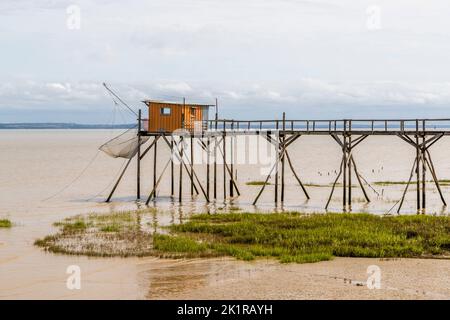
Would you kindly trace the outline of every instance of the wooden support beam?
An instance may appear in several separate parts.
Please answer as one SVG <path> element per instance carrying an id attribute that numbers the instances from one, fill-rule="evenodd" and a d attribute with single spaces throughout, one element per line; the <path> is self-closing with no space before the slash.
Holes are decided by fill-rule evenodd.
<path id="1" fill-rule="evenodd" d="M 141 109 L 139 109 L 138 114 L 138 132 L 137 134 L 138 138 L 137 155 L 136 160 L 137 158 L 137 173 L 136 171 L 137 177 L 136 181 L 137 183 L 137 187 L 136 189 L 137 195 L 136 197 L 138 201 L 140 198 L 140 185 L 141 187 L 140 178 L 140 173 L 141 165 L 140 167 L 141 151 Z"/>
<path id="2" fill-rule="evenodd" d="M 442 201 L 444 206 L 447 206 L 446 202 L 441 189 L 440 186 L 439 181 L 437 177 L 433 162 L 432 163 L 431 155 L 427 149 L 426 148 L 426 152 L 428 156 L 428 159 L 426 159 L 426 162 L 430 170 L 430 174 L 431 173 L 437 189 L 439 193 L 441 200 Z"/>
<path id="3" fill-rule="evenodd" d="M 217 197 L 217 136 L 214 136 L 214 154 L 213 173 L 213 197 L 216 201 Z M 216 123 L 216 130 L 217 128 L 217 121 Z"/>
<path id="4" fill-rule="evenodd" d="M 354 171 L 361 189 L 367 202 L 370 202 L 370 200 L 365 189 L 363 184 L 361 180 L 361 177 L 358 171 L 355 160 L 354 161 L 353 154 L 350 158 L 353 165 Z"/>
<path id="5" fill-rule="evenodd" d="M 169 159 L 163 169 L 157 181 L 155 186 L 153 188 L 148 197 L 146 201 L 146 205 L 148 205 L 151 199 L 155 198 L 156 196 L 156 189 L 159 185 L 166 170 L 171 162 L 171 159 Z"/>
<path id="6" fill-rule="evenodd" d="M 282 154 L 284 154 L 285 150 L 284 148 L 279 152 L 277 153 L 277 157 L 275 162 L 272 167 L 264 182 L 264 183 L 259 192 L 253 203 L 255 206 L 259 198 L 263 192 L 267 184 L 267 183 L 271 176 L 279 161 Z"/>
<path id="7" fill-rule="evenodd" d="M 282 156 L 279 150 L 279 148 L 276 148 L 275 152 L 276 150 L 277 155 L 275 164 L 276 166 L 274 181 L 274 201 L 276 205 L 278 202 L 278 195 L 279 173 L 278 175 L 279 167 L 279 158 Z M 276 129 L 278 132 L 279 126 L 278 121 L 276 121 Z M 279 132 L 278 133 L 279 135 Z"/>
<path id="8" fill-rule="evenodd" d="M 331 201 L 335 188 L 336 184 L 340 177 L 343 171 L 344 163 L 345 160 L 343 155 L 340 166 L 340 168 L 339 172 L 332 186 L 332 190 L 331 191 L 328 200 L 326 204 L 325 209 L 328 209 L 328 207 Z"/>
<path id="9" fill-rule="evenodd" d="M 349 210 L 351 210 L 352 200 L 352 166 L 351 155 L 349 154 L 348 157 L 348 202 Z M 352 138 L 350 133 L 348 139 L 348 144 L 346 149 L 348 153 L 352 152 L 351 151 L 352 149 Z"/>
<path id="10" fill-rule="evenodd" d="M 344 127 L 343 144 L 342 148 L 343 156 L 343 200 L 342 198 L 343 204 L 343 210 L 346 211 L 347 199 L 347 145 L 346 126 L 346 121 L 344 121 Z"/>
<path id="11" fill-rule="evenodd" d="M 154 151 L 153 164 L 153 187 L 156 188 L 156 183 L 157 177 L 156 179 L 157 173 L 157 140 L 155 137 L 155 142 L 153 150 Z"/>
<path id="12" fill-rule="evenodd" d="M 174 145 L 173 140 L 173 136 L 171 136 L 170 145 L 170 150 L 171 168 L 171 197 L 174 197 L 174 178 L 175 180 L 174 173 L 174 163 L 173 159 L 174 155 L 173 150 Z"/>
<path id="13" fill-rule="evenodd" d="M 124 168 L 112 189 L 110 193 L 105 202 L 110 202 L 111 199 L 114 193 L 122 178 L 133 158 L 130 158 L 127 162 Z"/>
<path id="14" fill-rule="evenodd" d="M 420 154 L 419 141 L 419 137 L 417 133 L 415 137 L 416 139 L 416 188 L 417 186 L 416 195 L 416 203 L 417 211 L 419 214 L 421 209 L 420 188 Z"/>
<path id="15" fill-rule="evenodd" d="M 221 154 L 224 162 L 225 168 L 229 175 L 231 180 L 230 180 L 232 184 L 233 185 L 236 192 L 237 192 L 238 196 L 242 195 L 241 194 L 238 187 L 236 182 L 233 176 L 231 169 L 226 162 L 225 154 L 224 154 L 222 150 L 219 149 L 219 151 Z M 220 140 L 219 143 L 220 145 Z"/>
<path id="16" fill-rule="evenodd" d="M 234 136 L 233 134 L 230 138 L 230 169 L 231 173 L 230 174 L 229 189 L 229 193 L 230 197 L 234 197 L 234 187 L 233 185 L 234 175 Z M 231 126 L 231 131 L 235 130 L 234 129 L 234 121 L 232 121 Z"/>
<path id="17" fill-rule="evenodd" d="M 191 164 L 189 159 L 187 159 L 188 163 L 192 168 L 192 172 L 191 173 L 193 177 L 197 182 L 207 202 L 209 202 L 209 199 L 200 181 L 193 168 L 192 164 Z M 181 154 L 180 152 L 180 161 L 187 167 Z M 179 147 L 176 142 L 175 143 L 177 150 L 180 150 Z M 195 184 L 194 183 L 194 188 L 196 188 Z"/>
<path id="18" fill-rule="evenodd" d="M 207 139 L 207 151 L 206 149 L 207 155 L 206 180 L 206 192 L 209 199 L 210 196 L 210 154 L 211 152 L 210 147 L 211 141 L 209 137 Z"/>
<path id="19" fill-rule="evenodd" d="M 154 140 L 152 142 L 144 151 L 140 156 L 140 160 L 142 160 L 145 156 L 151 149 L 159 138 L 159 136 L 155 136 Z"/>
<path id="20" fill-rule="evenodd" d="M 226 179 L 226 144 L 225 125 L 225 121 L 224 124 L 224 129 L 222 138 L 223 148 L 222 154 L 223 156 L 223 197 L 224 203 L 226 200 Z"/>
<path id="21" fill-rule="evenodd" d="M 281 162 L 281 200 L 282 204 L 284 202 L 285 182 L 285 151 L 282 155 Z M 281 142 L 283 146 L 283 150 L 287 150 L 285 148 L 285 144 L 286 136 L 285 138 L 286 123 L 286 119 L 285 112 L 283 112 L 282 133 Z"/>
<path id="22" fill-rule="evenodd" d="M 421 150 L 422 170 L 422 214 L 425 214 L 426 202 L 426 158 L 425 147 L 422 147 Z M 425 134 L 422 138 L 422 141 L 425 146 Z"/>
<path id="23" fill-rule="evenodd" d="M 189 169 L 185 162 L 180 162 L 180 166 L 181 164 L 185 169 L 189 177 L 191 177 L 191 174 Z M 177 145 L 177 143 L 174 139 L 175 143 L 174 147 L 175 146 L 176 147 L 178 155 L 178 157 L 180 153 L 179 148 L 179 143 L 180 145 L 182 140 L 184 141 L 183 137 L 180 137 L 180 141 Z M 194 191 L 198 196 L 199 192 L 197 187 L 194 182 L 193 187 L 194 187 Z M 164 140 L 169 147 L 170 145 L 170 143 L 165 136 L 164 134 L 163 136 Z M 187 157 L 186 156 L 184 152 L 184 142 L 183 144 L 183 157 Z"/>
<path id="24" fill-rule="evenodd" d="M 191 157 L 190 164 L 190 179 L 191 183 L 190 186 L 190 193 L 192 197 L 194 193 L 194 184 L 192 175 L 193 170 L 194 156 L 194 142 L 192 133 L 191 132 L 190 139 L 190 159 Z"/>
<path id="25" fill-rule="evenodd" d="M 307 199 L 311 199 L 310 198 L 309 194 L 308 194 L 306 189 L 302 183 L 302 182 L 298 176 L 294 168 L 288 153 L 287 149 L 285 149 L 285 152 L 284 152 L 291 170 L 294 176 L 301 187 Z"/>
<path id="26" fill-rule="evenodd" d="M 416 167 L 417 163 L 417 157 L 414 161 L 407 184 L 405 188 L 399 204 L 399 206 L 397 210 L 397 214 L 398 212 L 399 214 L 404 201 L 408 188 L 414 174 L 414 171 Z"/>
<path id="27" fill-rule="evenodd" d="M 180 203 L 182 202 L 182 198 L 183 180 L 183 164 L 184 164 L 182 160 L 183 156 L 184 148 L 184 144 L 181 144 L 181 150 L 180 150 L 177 145 L 177 150 L 180 158 L 179 159 L 180 162 L 179 167 L 179 201 Z M 182 143 L 183 137 L 180 136 L 180 143 Z M 176 145 L 176 140 L 175 143 Z"/>

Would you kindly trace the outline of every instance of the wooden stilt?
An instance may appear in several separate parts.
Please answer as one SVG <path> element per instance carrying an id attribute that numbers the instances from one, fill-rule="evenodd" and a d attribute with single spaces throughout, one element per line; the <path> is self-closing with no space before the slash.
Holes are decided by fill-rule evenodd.
<path id="1" fill-rule="evenodd" d="M 273 171 L 276 167 L 277 162 L 275 162 L 266 178 L 263 185 L 258 194 L 253 203 L 253 205 L 257 205 L 256 204 L 259 198 L 263 192 L 267 184 L 269 179 L 273 172 Z"/>
<path id="2" fill-rule="evenodd" d="M 361 177 L 358 171 L 355 160 L 354 159 L 352 155 L 350 158 L 353 165 L 354 171 L 361 189 L 367 202 L 370 202 L 370 200 L 365 189 L 363 184 L 361 180 Z"/>
<path id="3" fill-rule="evenodd" d="M 425 143 L 425 133 L 422 138 L 421 156 L 422 162 L 422 208 L 422 214 L 426 213 L 425 212 L 426 204 L 426 162 Z"/>
<path id="4" fill-rule="evenodd" d="M 431 158 L 431 156 L 427 148 L 426 151 L 426 152 L 428 156 L 427 163 L 431 173 L 437 189 L 439 193 L 441 200 L 445 207 L 447 205 L 443 195 L 442 191 L 440 187 L 439 181 L 437 177 L 433 162 Z"/>
<path id="5" fill-rule="evenodd" d="M 287 149 L 286 147 L 284 154 L 286 157 L 288 161 L 288 163 L 293 174 L 297 181 L 301 187 L 307 199 L 311 199 L 310 198 L 309 194 L 308 194 L 306 189 L 302 183 L 302 182 L 298 176 L 292 164 L 290 157 L 288 153 Z"/>
<path id="6" fill-rule="evenodd" d="M 194 145 L 192 133 L 191 132 L 190 141 L 190 159 L 191 157 L 190 164 L 191 162 L 190 169 L 191 180 L 190 191 L 192 197 L 194 193 L 194 184 L 192 175 L 193 173 L 194 154 Z"/>
<path id="7" fill-rule="evenodd" d="M 276 147 L 276 155 L 277 153 L 275 165 L 276 167 L 274 181 L 274 201 L 276 205 L 278 202 L 278 183 L 279 176 L 278 172 L 279 168 L 278 169 L 279 163 L 279 158 L 282 156 L 278 147 Z M 278 130 L 279 128 L 278 119 L 276 122 L 276 129 L 278 134 L 279 134 Z M 279 142 L 279 138 L 277 138 L 278 144 Z"/>
<path id="8" fill-rule="evenodd" d="M 153 187 L 156 188 L 157 172 L 157 140 L 155 140 L 154 149 L 153 167 Z"/>
<path id="9" fill-rule="evenodd" d="M 118 179 L 113 187 L 113 188 L 110 193 L 106 200 L 106 202 L 110 202 L 110 200 L 112 197 L 123 176 L 127 169 L 133 158 L 130 158 L 126 164 Z"/>
<path id="10" fill-rule="evenodd" d="M 343 154 L 343 200 L 342 198 L 343 204 L 343 210 L 346 211 L 347 199 L 347 193 L 346 195 L 347 187 L 347 142 L 346 129 L 347 123 L 345 119 L 344 121 L 344 125 L 343 144 L 342 148 Z"/>
<path id="11" fill-rule="evenodd" d="M 137 132 L 138 138 L 137 155 L 136 160 L 137 158 L 137 181 L 136 179 L 137 185 L 137 200 L 141 199 L 140 198 L 140 184 L 141 186 L 140 179 L 140 172 L 141 148 L 141 109 L 139 109 L 138 114 L 138 134 Z"/>
<path id="12" fill-rule="evenodd" d="M 205 198 L 209 203 L 209 199 L 203 187 L 202 186 L 200 181 L 197 175 L 196 174 L 194 169 L 192 169 L 191 173 L 190 171 L 190 176 L 192 176 L 192 178 L 196 180 L 202 192 L 205 197 Z M 180 154 L 180 160 L 186 169 L 187 171 L 187 166 L 184 162 L 184 160 L 179 150 L 180 150 L 178 146 L 176 146 Z M 188 163 L 188 165 L 192 167 L 193 168 L 192 164 L 191 164 L 189 159 L 187 159 Z M 194 183 L 194 190 L 196 190 L 196 186 Z"/>
<path id="13" fill-rule="evenodd" d="M 171 136 L 170 144 L 170 148 L 171 154 L 170 153 L 171 163 L 171 197 L 174 197 L 174 158 L 173 160 L 174 154 L 174 149 L 173 136 Z"/>
<path id="14" fill-rule="evenodd" d="M 351 155 L 349 154 L 348 157 L 348 206 L 349 210 L 351 210 L 352 200 L 352 168 Z M 348 145 L 346 149 L 348 153 L 352 152 L 351 151 L 352 147 L 352 139 L 351 134 L 349 134 L 348 141 Z"/>
<path id="15" fill-rule="evenodd" d="M 225 123 L 224 121 L 224 128 L 222 140 L 223 146 L 223 152 L 222 150 L 223 158 L 223 198 L 225 202 L 226 200 L 226 188 L 227 190 L 226 183 L 226 144 Z"/>
<path id="16" fill-rule="evenodd" d="M 344 155 L 341 161 L 340 168 L 340 169 L 338 174 L 332 186 L 332 189 L 329 196 L 328 200 L 326 204 L 325 209 L 328 209 L 328 207 L 331 201 L 335 188 L 337 182 L 342 174 L 344 165 Z"/>
<path id="17" fill-rule="evenodd" d="M 177 148 L 178 153 L 180 157 L 179 162 L 180 162 L 179 167 L 180 165 L 179 172 L 179 201 L 181 204 L 182 200 L 182 196 L 183 178 L 183 161 L 182 163 L 183 154 L 184 150 L 183 137 L 180 136 L 180 138 L 181 150 L 180 150 Z"/>
<path id="18" fill-rule="evenodd" d="M 210 144 L 211 142 L 209 136 L 207 139 L 207 151 L 206 149 L 207 155 L 207 161 L 206 168 L 207 172 L 206 173 L 206 192 L 209 199 L 210 196 L 210 152 L 211 152 L 210 148 Z"/>
<path id="19" fill-rule="evenodd" d="M 222 156 L 224 162 L 225 168 L 228 173 L 230 177 L 230 182 L 234 187 L 235 190 L 240 197 L 241 194 L 238 187 L 236 182 L 233 177 L 231 169 L 226 162 L 225 154 L 224 154 L 222 150 L 219 149 L 220 152 Z"/>
<path id="20" fill-rule="evenodd" d="M 283 204 L 284 200 L 285 182 L 285 155 L 286 151 L 285 146 L 285 139 L 286 121 L 285 112 L 283 112 L 283 116 L 282 131 L 283 129 L 282 135 L 282 139 L 281 141 L 284 152 L 282 155 L 281 162 L 281 201 Z"/>
<path id="21" fill-rule="evenodd" d="M 148 205 L 151 199 L 156 197 L 156 189 L 159 185 L 166 170 L 171 162 L 171 159 L 169 159 L 163 169 L 157 181 L 155 186 L 153 188 L 146 201 L 146 205 Z"/>
<path id="22" fill-rule="evenodd" d="M 152 142 L 145 150 L 140 156 L 140 160 L 142 160 L 145 156 L 151 149 L 159 138 L 159 136 L 155 136 L 154 140 Z"/>
<path id="23" fill-rule="evenodd" d="M 418 126 L 418 120 L 416 120 L 416 136 L 415 134 L 416 144 L 416 185 L 417 189 L 416 192 L 417 212 L 420 213 L 421 206 L 420 197 L 420 149 L 419 145 Z"/>
<path id="24" fill-rule="evenodd" d="M 229 183 L 229 191 L 230 197 L 234 197 L 234 188 L 233 184 L 234 176 L 234 149 L 233 151 L 234 145 L 234 135 L 232 132 L 232 134 L 230 138 L 230 171 L 231 171 Z M 234 121 L 232 121 L 231 126 L 231 131 L 233 132 L 234 130 Z"/>
<path id="25" fill-rule="evenodd" d="M 214 155 L 213 174 L 213 196 L 216 201 L 217 197 L 217 136 L 214 136 Z M 216 123 L 216 130 L 217 128 L 217 121 Z"/>
<path id="26" fill-rule="evenodd" d="M 414 174 L 414 170 L 416 169 L 417 171 L 417 158 L 416 158 L 411 169 L 410 175 L 406 186 L 403 193 L 402 197 L 400 201 L 399 206 L 397 210 L 397 214 L 398 212 L 399 214 L 404 201 L 408 188 Z"/>

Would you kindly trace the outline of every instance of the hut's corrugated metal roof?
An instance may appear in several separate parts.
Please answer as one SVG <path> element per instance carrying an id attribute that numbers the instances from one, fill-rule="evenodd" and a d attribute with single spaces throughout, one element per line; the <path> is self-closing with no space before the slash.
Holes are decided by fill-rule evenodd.
<path id="1" fill-rule="evenodd" d="M 174 105 L 183 106 L 183 102 L 175 102 L 156 100 L 143 100 L 142 102 L 146 104 L 151 103 L 169 104 Z M 185 103 L 185 105 L 190 106 L 190 105 L 195 106 L 208 107 L 212 107 L 216 105 L 210 104 L 206 104 L 194 103 L 188 102 L 190 103 Z"/>

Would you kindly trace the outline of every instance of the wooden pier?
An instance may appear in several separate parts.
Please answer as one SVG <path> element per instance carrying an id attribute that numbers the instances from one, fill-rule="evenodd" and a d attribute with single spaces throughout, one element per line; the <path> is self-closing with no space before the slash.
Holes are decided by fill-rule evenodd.
<path id="1" fill-rule="evenodd" d="M 255 198 L 252 205 L 256 205 L 269 182 L 270 178 L 274 175 L 274 204 L 283 203 L 285 198 L 285 175 L 288 166 L 299 185 L 299 192 L 309 200 L 310 196 L 295 169 L 288 151 L 290 146 L 302 136 L 319 135 L 328 136 L 336 142 L 342 151 L 342 157 L 336 178 L 330 189 L 330 193 L 325 208 L 327 210 L 339 180 L 342 186 L 342 211 L 351 211 L 352 199 L 352 176 L 355 177 L 366 201 L 371 202 L 365 187 L 369 185 L 358 169 L 357 163 L 354 157 L 354 150 L 370 136 L 395 136 L 415 149 L 415 159 L 412 165 L 410 175 L 397 209 L 400 212 L 409 186 L 415 177 L 417 212 L 424 213 L 426 206 L 426 192 L 427 172 L 428 170 L 445 207 L 446 203 L 431 156 L 430 149 L 435 143 L 445 136 L 450 135 L 450 119 L 354 119 L 332 120 L 288 120 L 283 112 L 282 120 L 238 120 L 218 119 L 217 110 L 215 120 L 202 120 L 196 132 L 193 125 L 173 132 L 149 131 L 143 123 L 148 120 L 142 118 L 139 110 L 138 129 L 138 142 L 144 135 L 152 140 L 143 151 L 140 143 L 135 157 L 137 162 L 137 200 L 141 197 L 141 161 L 153 148 L 153 182 L 152 189 L 146 198 L 146 205 L 156 197 L 158 188 L 166 171 L 170 166 L 170 196 L 182 203 L 183 195 L 183 179 L 189 179 L 191 196 L 200 194 L 206 202 L 219 201 L 218 174 L 223 175 L 223 193 L 220 200 L 226 201 L 228 197 L 241 196 L 232 161 L 227 163 L 227 152 L 232 152 L 233 146 L 227 146 L 227 138 L 242 135 L 258 135 L 263 137 L 276 148 L 276 160 Z M 205 167 L 206 173 L 206 181 L 200 181 L 195 169 L 192 148 L 195 143 L 199 143 L 207 155 Z M 157 172 L 156 164 L 160 161 L 157 150 L 159 141 L 165 144 L 173 154 L 165 163 L 161 172 Z M 130 159 L 106 200 L 110 201 L 132 159 Z M 174 159 L 179 162 L 178 185 L 178 195 L 175 194 L 175 170 Z M 190 151 L 184 149 L 184 141 L 189 141 Z M 222 159 L 221 171 L 217 160 Z"/>

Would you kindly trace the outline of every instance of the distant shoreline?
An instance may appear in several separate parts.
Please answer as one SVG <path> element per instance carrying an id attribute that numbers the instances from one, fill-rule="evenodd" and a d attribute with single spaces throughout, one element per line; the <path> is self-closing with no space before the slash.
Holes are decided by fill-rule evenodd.
<path id="1" fill-rule="evenodd" d="M 67 123 L 0 123 L 0 129 L 128 129 L 136 126 L 133 124 L 117 124 L 113 125 L 103 124 L 89 124 Z"/>

